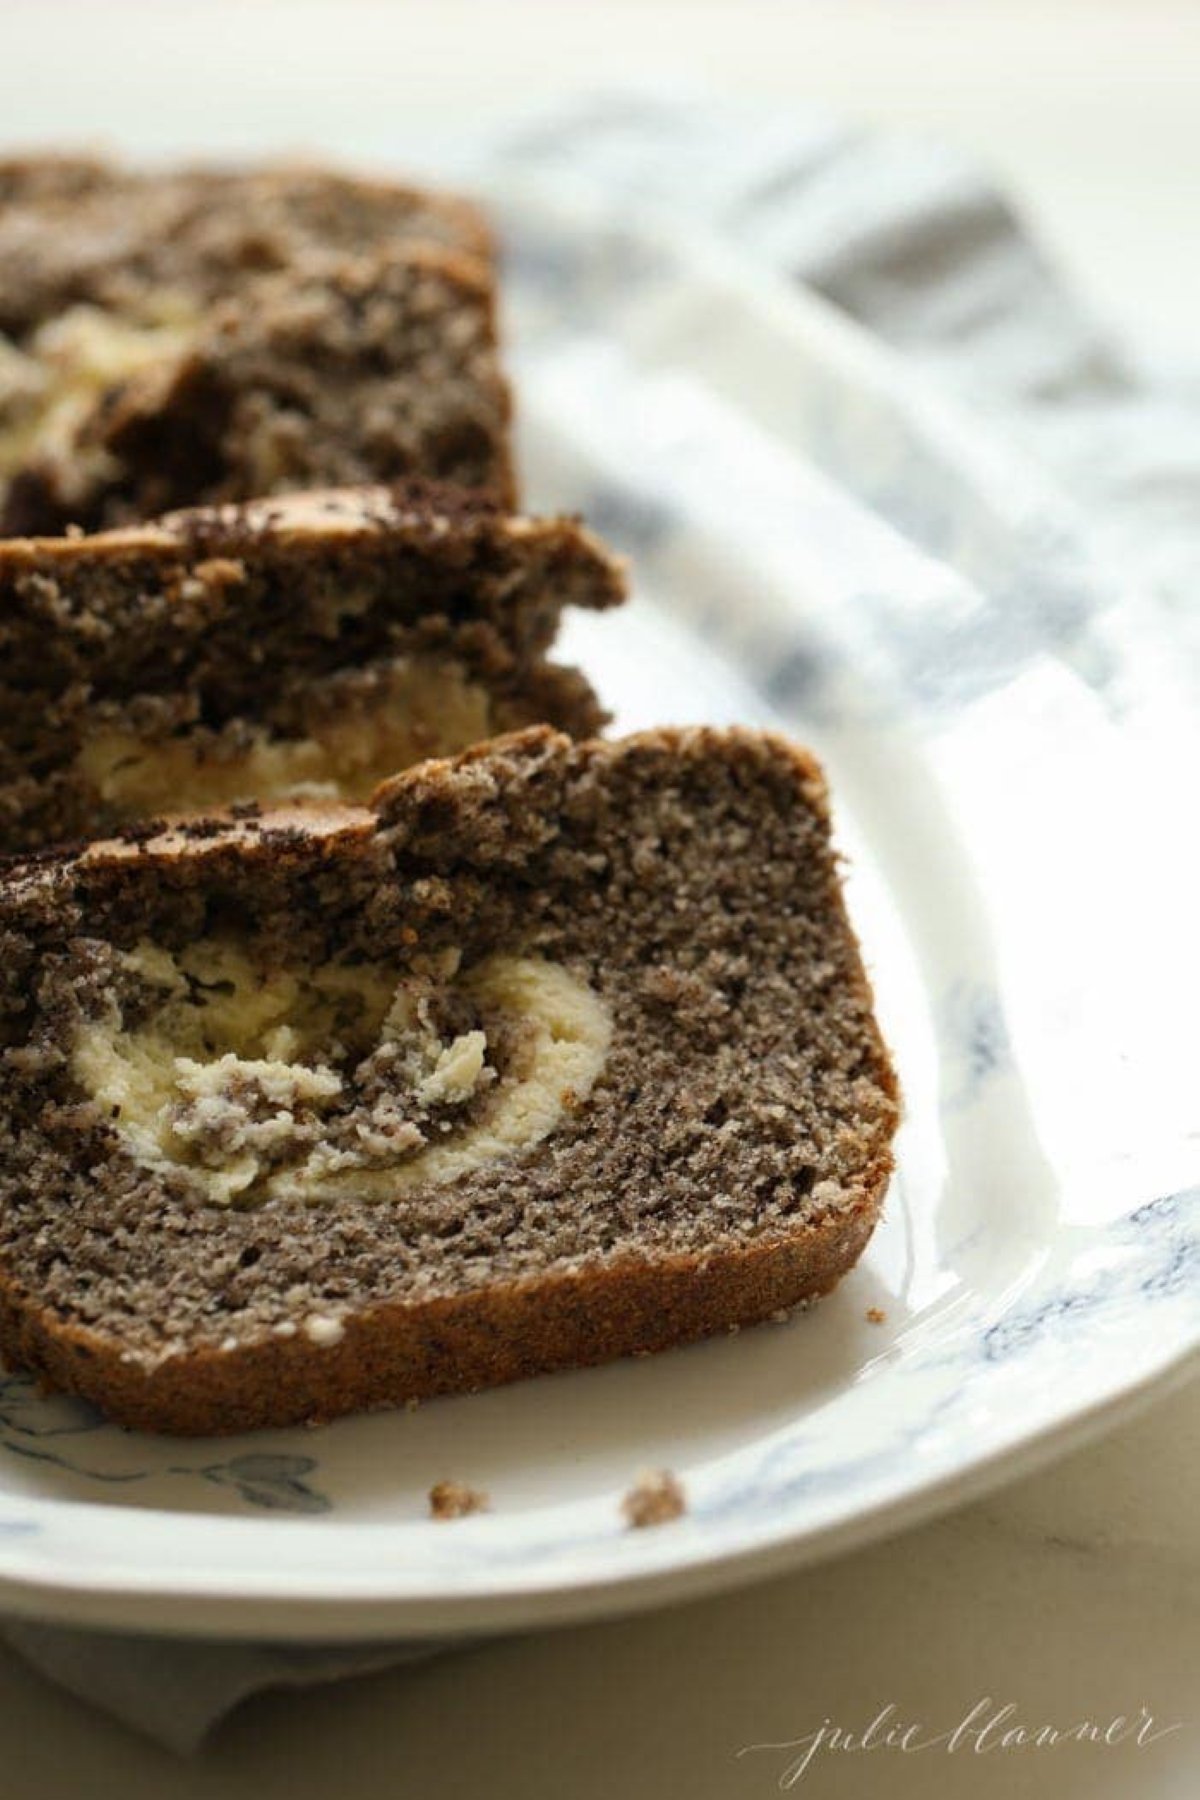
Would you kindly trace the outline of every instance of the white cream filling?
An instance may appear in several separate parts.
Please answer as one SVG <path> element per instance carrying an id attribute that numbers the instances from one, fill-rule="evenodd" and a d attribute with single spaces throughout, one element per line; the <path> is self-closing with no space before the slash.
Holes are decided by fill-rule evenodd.
<path id="1" fill-rule="evenodd" d="M 0 337 L 0 484 L 31 462 L 53 461 L 63 464 L 64 477 L 73 468 L 81 484 L 104 473 L 107 460 L 102 451 L 80 447 L 79 438 L 86 421 L 106 391 L 149 370 L 169 366 L 185 355 L 195 338 L 200 317 L 183 298 L 166 292 L 146 298 L 143 317 L 136 322 L 91 304 L 76 304 L 41 326 L 21 349 Z"/>
<path id="2" fill-rule="evenodd" d="M 213 1203 L 260 1202 L 283 1194 L 315 1203 L 342 1195 L 385 1201 L 422 1186 L 441 1184 L 539 1143 L 589 1094 L 607 1056 L 613 1025 L 604 1003 L 582 980 L 542 959 L 495 956 L 476 966 L 456 983 L 484 1017 L 523 1024 L 519 1064 L 499 1074 L 489 1063 L 487 1030 L 473 1029 L 444 1042 L 427 1024 L 411 984 L 395 981 L 377 967 L 328 964 L 302 974 L 285 969 L 264 975 L 229 941 L 206 940 L 175 957 L 147 942 L 125 956 L 127 968 L 162 993 L 162 1002 L 144 1024 L 127 1029 L 114 1007 L 80 1029 L 73 1050 L 73 1071 L 141 1164 L 150 1169 L 185 1168 Z M 463 1126 L 441 1113 L 425 1130 L 399 1112 L 393 1126 L 384 1106 L 374 1131 L 362 1131 L 363 1156 L 326 1140 L 321 1125 L 347 1093 L 347 1069 L 374 1050 L 395 1073 L 397 1101 L 415 1100 L 418 1111 L 464 1103 L 490 1089 L 482 1114 Z"/>
<path id="3" fill-rule="evenodd" d="M 100 729 L 85 740 L 75 764 L 78 770 L 105 803 L 128 816 L 200 812 L 252 800 L 273 804 L 313 801 L 363 802 L 383 779 L 426 757 L 451 753 L 491 735 L 493 724 L 490 695 L 457 664 L 419 658 L 398 660 L 362 693 L 348 693 L 343 704 L 301 739 L 274 738 L 264 729 L 213 742 L 194 733 L 150 742 L 118 727 Z"/>
<path id="4" fill-rule="evenodd" d="M 478 967 L 461 985 L 486 1008 L 493 1008 L 532 1027 L 532 1043 L 519 1075 L 502 1078 L 484 1120 L 426 1149 L 391 1170 L 375 1169 L 315 1177 L 303 1171 L 292 1177 L 292 1190 L 310 1198 L 350 1193 L 384 1199 L 422 1185 L 441 1184 L 541 1142 L 589 1094 L 605 1063 L 612 1035 L 612 1019 L 600 998 L 586 985 L 561 968 L 539 959 L 494 957 Z"/>

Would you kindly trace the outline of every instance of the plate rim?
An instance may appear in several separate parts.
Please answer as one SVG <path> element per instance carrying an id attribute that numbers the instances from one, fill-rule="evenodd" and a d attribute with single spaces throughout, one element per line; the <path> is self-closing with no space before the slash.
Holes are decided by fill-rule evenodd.
<path id="1" fill-rule="evenodd" d="M 236 1592 L 218 1583 L 204 1592 L 117 1580 L 80 1581 L 77 1574 L 13 1574 L 0 1543 L 0 1603 L 11 1617 L 57 1625 L 135 1631 L 162 1637 L 282 1638 L 318 1642 L 460 1640 L 525 1628 L 586 1623 L 710 1596 L 850 1553 L 936 1520 L 1068 1455 L 1200 1376 L 1200 1345 L 1182 1343 L 1158 1366 L 1044 1424 L 1016 1443 L 999 1446 L 965 1465 L 933 1473 L 911 1487 L 816 1528 L 801 1524 L 753 1545 L 732 1546 L 692 1559 L 642 1571 L 620 1571 L 580 1581 L 554 1580 L 513 1590 L 471 1591 L 429 1598 L 392 1592 L 361 1595 L 279 1592 L 268 1594 Z M 67 1501 L 50 1504 L 90 1511 L 90 1503 Z"/>

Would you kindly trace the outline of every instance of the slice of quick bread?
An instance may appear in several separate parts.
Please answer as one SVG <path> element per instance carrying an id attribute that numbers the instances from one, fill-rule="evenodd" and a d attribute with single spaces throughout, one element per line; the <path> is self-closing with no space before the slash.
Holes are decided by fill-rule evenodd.
<path id="1" fill-rule="evenodd" d="M 0 534 L 52 534 L 74 523 L 91 530 L 145 519 L 172 508 L 238 500 L 309 487 L 396 480 L 415 473 L 491 490 L 508 503 L 515 493 L 508 437 L 509 393 L 497 359 L 494 251 L 479 212 L 462 200 L 308 168 L 139 173 L 78 158 L 0 161 Z"/>
<path id="2" fill-rule="evenodd" d="M 143 1429 L 204 1434 L 334 1416 L 661 1348 L 765 1318 L 834 1286 L 867 1244 L 891 1169 L 897 1089 L 839 887 L 823 779 L 808 754 L 771 735 L 692 728 L 582 744 L 540 728 L 412 769 L 381 788 L 370 809 L 266 815 L 219 829 L 198 825 L 12 866 L 0 884 L 0 1349 L 9 1361 Z"/>
<path id="3" fill-rule="evenodd" d="M 445 755 L 501 731 L 543 721 L 580 736 L 596 731 L 604 716 L 583 676 L 544 660 L 563 606 L 607 607 L 624 597 L 623 569 L 577 521 L 510 517 L 476 495 L 411 483 L 404 487 L 293 495 L 236 508 L 198 510 L 103 535 L 0 542 L 0 851 L 22 851 L 73 838 L 102 836 L 129 822 L 251 803 L 365 801 L 382 778 L 431 755 Z"/>

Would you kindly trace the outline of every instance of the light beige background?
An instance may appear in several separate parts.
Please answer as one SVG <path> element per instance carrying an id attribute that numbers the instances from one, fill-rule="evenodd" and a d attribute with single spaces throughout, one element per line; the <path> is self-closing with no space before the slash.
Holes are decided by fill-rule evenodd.
<path id="1" fill-rule="evenodd" d="M 1015 1701 L 1023 1723 L 1067 1725 L 1149 1709 L 1171 1732 L 1149 1748 L 823 1753 L 791 1791 L 819 1796 L 1167 1800 L 1200 1792 L 1200 1409 L 1194 1384 L 1096 1446 L 983 1504 L 861 1555 L 741 1594 L 644 1618 L 474 1649 L 412 1672 L 248 1704 L 198 1762 L 183 1765 L 94 1714 L 0 1653 L 0 1791 L 6 1800 L 71 1800 L 80 1796 L 319 1800 L 472 1794 L 496 1800 L 723 1799 L 776 1793 L 789 1757 L 742 1746 L 801 1737 L 828 1720 L 859 1731 L 889 1702 L 897 1719 L 948 1732 L 978 1700 Z M 416 132 L 444 138 L 566 89 L 652 76 L 830 107 L 957 138 L 1003 172 L 1065 267 L 1102 315 L 1165 359 L 1199 360 L 1200 272 L 1196 238 L 1200 127 L 1200 6 L 1165 0 L 794 0 L 415 0 L 334 5 L 302 0 L 0 0 L 0 141 L 110 140 L 138 149 L 322 145 L 349 155 L 377 155 Z"/>

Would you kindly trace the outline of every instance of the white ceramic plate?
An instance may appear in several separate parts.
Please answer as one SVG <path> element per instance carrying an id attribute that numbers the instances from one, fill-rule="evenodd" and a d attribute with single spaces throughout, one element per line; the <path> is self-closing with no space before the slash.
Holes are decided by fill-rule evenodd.
<path id="1" fill-rule="evenodd" d="M 404 1412 L 224 1442 L 160 1441 L 119 1432 L 73 1401 L 39 1399 L 23 1377 L 0 1380 L 0 1609 L 76 1621 L 194 1633 L 404 1638 L 572 1618 L 698 1591 L 852 1545 L 969 1495 L 1068 1441 L 1181 1368 L 1199 1341 L 1193 1011 L 1183 992 L 1194 910 L 1175 813 L 1187 721 L 1150 603 L 1103 591 L 1059 512 L 994 450 L 908 388 L 900 371 L 814 303 L 753 283 L 714 251 L 587 213 L 579 200 L 503 204 L 511 244 L 529 488 L 538 505 L 581 508 L 635 558 L 638 594 L 624 616 L 573 623 L 568 643 L 616 709 L 618 728 L 689 719 L 779 725 L 812 742 L 828 762 L 850 871 L 851 900 L 907 1094 L 899 1169 L 882 1226 L 861 1267 L 811 1315 L 683 1351 Z M 639 1469 L 666 1464 L 684 1479 L 690 1510 L 680 1523 L 640 1534 L 623 1529 L 618 1500 Z M 448 1476 L 488 1488 L 494 1510 L 447 1528 L 424 1518 L 428 1486 Z"/>

